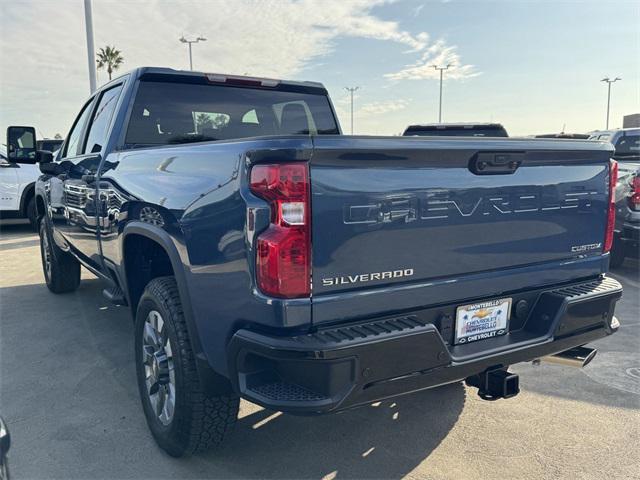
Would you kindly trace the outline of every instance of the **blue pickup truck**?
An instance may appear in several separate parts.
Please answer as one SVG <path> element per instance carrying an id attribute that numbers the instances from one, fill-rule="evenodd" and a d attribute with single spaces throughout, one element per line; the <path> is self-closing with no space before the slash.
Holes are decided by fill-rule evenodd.
<path id="1" fill-rule="evenodd" d="M 129 308 L 134 319 L 136 369 L 143 410 L 153 436 L 166 452 L 177 457 L 221 443 L 235 424 L 241 397 L 270 409 L 303 415 L 336 412 L 397 395 L 464 380 L 485 399 L 511 398 L 519 392 L 519 377 L 508 370 L 511 364 L 542 359 L 577 365 L 590 361 L 596 351 L 583 346 L 618 330 L 613 308 L 623 292 L 619 283 L 607 276 L 615 213 L 611 190 L 617 172 L 610 143 L 542 139 L 343 136 L 327 92 L 321 84 L 189 72 L 158 68 L 139 68 L 108 83 L 84 103 L 57 157 L 31 149 L 33 128 L 8 128 L 9 162 L 38 162 L 43 174 L 35 185 L 43 267 L 47 287 L 55 293 L 71 292 L 79 286 L 81 265 L 105 281 L 105 297 Z"/>

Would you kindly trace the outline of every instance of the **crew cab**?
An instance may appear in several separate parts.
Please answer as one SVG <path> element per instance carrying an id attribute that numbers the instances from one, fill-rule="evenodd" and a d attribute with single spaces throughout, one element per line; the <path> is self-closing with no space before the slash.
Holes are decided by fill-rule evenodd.
<path id="1" fill-rule="evenodd" d="M 463 380 L 485 399 L 509 398 L 519 393 L 519 377 L 507 370 L 512 364 L 540 359 L 585 364 L 596 352 L 583 345 L 616 332 L 615 304 L 623 292 L 619 283 L 607 275 L 615 215 L 612 193 L 616 172 L 609 143 L 565 140 L 489 138 L 407 138 L 343 136 L 325 87 L 320 84 L 180 71 L 161 68 L 139 68 L 108 83 L 84 102 L 58 157 L 19 148 L 33 132 L 29 127 L 9 127 L 9 162 L 39 162 L 43 174 L 35 186 L 45 284 L 55 293 L 71 292 L 79 286 L 81 265 L 105 281 L 105 297 L 129 308 L 134 320 L 135 366 L 143 411 L 153 436 L 166 452 L 177 457 L 221 443 L 233 428 L 241 397 L 270 409 L 305 415 L 336 412 L 390 397 Z"/>

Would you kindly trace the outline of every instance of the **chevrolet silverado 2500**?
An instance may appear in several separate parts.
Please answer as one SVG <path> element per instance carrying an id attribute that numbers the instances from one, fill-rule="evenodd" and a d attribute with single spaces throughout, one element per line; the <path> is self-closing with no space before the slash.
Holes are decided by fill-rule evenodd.
<path id="1" fill-rule="evenodd" d="M 115 303 L 128 306 L 134 319 L 136 372 L 143 410 L 153 436 L 164 450 L 177 457 L 222 442 L 234 425 L 241 397 L 271 409 L 300 414 L 335 412 L 401 394 L 464 380 L 486 399 L 508 398 L 519 393 L 518 376 L 507 371 L 511 364 L 544 358 L 572 363 L 588 362 L 595 352 L 583 345 L 614 332 L 619 325 L 613 311 L 622 287 L 607 275 L 615 212 L 611 192 L 616 170 L 609 143 L 563 140 L 488 138 L 408 138 L 343 136 L 326 90 L 319 84 L 146 68 L 140 68 L 108 83 L 85 101 L 57 157 L 21 147 L 17 140 L 33 134 L 29 127 L 9 127 L 9 162 L 39 162 L 42 175 L 35 186 L 44 276 L 52 293 L 71 292 L 79 286 L 81 264 L 106 282 L 105 296 Z"/>

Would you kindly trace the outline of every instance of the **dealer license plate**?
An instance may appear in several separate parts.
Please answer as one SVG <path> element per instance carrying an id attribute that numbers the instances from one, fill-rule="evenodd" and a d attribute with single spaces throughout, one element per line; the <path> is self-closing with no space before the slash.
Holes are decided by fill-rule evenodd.
<path id="1" fill-rule="evenodd" d="M 457 307 L 456 318 L 456 327 L 455 344 L 463 344 L 507 334 L 512 298 L 504 298 L 502 299 L 494 300 Z"/>

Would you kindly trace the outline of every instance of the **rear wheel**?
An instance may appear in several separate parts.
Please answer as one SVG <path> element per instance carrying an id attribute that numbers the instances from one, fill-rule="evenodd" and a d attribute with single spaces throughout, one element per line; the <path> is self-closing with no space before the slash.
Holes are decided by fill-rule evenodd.
<path id="1" fill-rule="evenodd" d="M 40 246 L 43 270 L 45 278 L 46 284 L 50 291 L 57 294 L 71 292 L 77 289 L 80 283 L 81 274 L 79 261 L 69 253 L 62 250 L 54 243 L 47 219 L 43 218 L 40 222 Z"/>
<path id="2" fill-rule="evenodd" d="M 221 444 L 234 427 L 239 409 L 239 398 L 234 395 L 211 397 L 205 395 L 196 370 L 195 359 L 187 329 L 176 283 L 174 277 L 162 277 L 152 280 L 146 287 L 137 309 L 135 331 L 135 348 L 138 385 L 147 423 L 158 445 L 169 454 L 176 457 L 206 450 L 213 446 Z"/>

